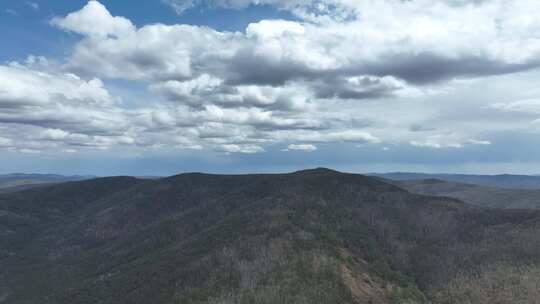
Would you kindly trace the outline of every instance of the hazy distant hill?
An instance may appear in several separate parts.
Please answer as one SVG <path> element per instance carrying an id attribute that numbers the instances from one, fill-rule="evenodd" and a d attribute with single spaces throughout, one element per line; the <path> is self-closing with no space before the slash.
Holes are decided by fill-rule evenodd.
<path id="1" fill-rule="evenodd" d="M 103 178 L 63 184 L 0 195 L 0 303 L 71 303 L 154 303 L 269 303 L 476 303 L 536 303 L 540 297 L 540 211 L 484 209 L 468 205 L 454 199 L 413 194 L 375 178 L 323 169 L 316 169 L 287 174 L 223 176 L 192 173 L 156 180 L 144 180 L 128 177 Z"/>
<path id="2" fill-rule="evenodd" d="M 31 188 L 36 186 L 47 185 L 64 182 L 71 181 L 76 181 L 88 179 L 96 177 L 92 176 L 67 176 L 52 174 L 33 174 L 13 173 L 15 174 L 0 175 L 0 193 L 11 192 L 23 190 Z"/>
<path id="3" fill-rule="evenodd" d="M 505 188 L 528 189 L 540 189 L 540 176 L 532 175 L 510 175 L 506 174 L 500 175 L 476 175 L 454 174 L 436 174 L 414 173 L 405 173 L 398 172 L 394 173 L 374 173 L 368 175 L 381 177 L 393 180 L 413 180 L 436 179 L 455 182 L 480 185 Z"/>
<path id="4" fill-rule="evenodd" d="M 540 209 L 540 190 L 526 189 L 513 189 L 492 187 L 453 182 L 435 179 L 427 179 L 425 180 L 393 181 L 390 182 L 411 192 L 421 194 L 440 196 L 446 196 L 462 200 L 467 203 L 479 206 L 495 208 L 505 208 Z"/>

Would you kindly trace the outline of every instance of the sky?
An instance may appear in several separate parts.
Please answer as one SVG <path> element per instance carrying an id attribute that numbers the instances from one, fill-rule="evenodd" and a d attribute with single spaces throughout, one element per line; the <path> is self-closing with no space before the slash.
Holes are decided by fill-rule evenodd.
<path id="1" fill-rule="evenodd" d="M 48 0 L 0 0 L 0 174 L 14 172 L 109 175 L 166 175 L 195 171 L 222 173 L 279 172 L 325 166 L 352 173 L 404 171 L 491 174 L 505 173 L 540 174 L 540 29 L 540 1 L 516 0 L 171 0 L 122 1 Z"/>

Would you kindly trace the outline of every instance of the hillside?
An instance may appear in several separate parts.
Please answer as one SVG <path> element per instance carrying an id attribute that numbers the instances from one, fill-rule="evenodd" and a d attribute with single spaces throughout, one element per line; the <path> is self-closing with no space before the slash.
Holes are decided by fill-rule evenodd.
<path id="1" fill-rule="evenodd" d="M 445 196 L 458 199 L 469 204 L 485 207 L 495 208 L 516 209 L 540 209 L 540 190 L 526 189 L 515 189 L 491 187 L 445 181 L 436 179 L 427 179 L 425 180 L 388 181 L 413 193 L 438 196 Z"/>
<path id="2" fill-rule="evenodd" d="M 63 184 L 0 195 L 0 303 L 286 303 L 451 303 L 535 303 L 539 297 L 540 263 L 540 211 L 484 209 L 470 206 L 455 199 L 416 195 L 374 178 L 322 169 L 314 169 L 289 174 L 228 176 L 193 173 L 156 180 L 144 180 L 127 177 L 104 178 Z"/>
<path id="3" fill-rule="evenodd" d="M 509 174 L 493 175 L 478 175 L 456 174 L 437 174 L 415 173 L 410 173 L 396 172 L 394 173 L 374 173 L 369 175 L 392 180 L 402 181 L 409 180 L 415 180 L 436 179 L 453 182 L 479 185 L 491 187 L 518 189 L 540 189 L 540 176 L 536 175 L 513 175 Z"/>

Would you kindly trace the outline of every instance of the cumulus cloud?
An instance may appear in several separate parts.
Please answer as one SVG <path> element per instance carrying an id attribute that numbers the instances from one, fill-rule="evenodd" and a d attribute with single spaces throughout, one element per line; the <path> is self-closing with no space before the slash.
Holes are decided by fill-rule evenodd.
<path id="1" fill-rule="evenodd" d="M 78 33 L 83 37 L 66 63 L 66 68 L 80 74 L 150 82 L 154 91 L 168 98 L 193 106 L 210 103 L 232 106 L 242 105 L 268 107 L 292 104 L 268 87 L 301 89 L 304 95 L 316 99 L 334 98 L 348 100 L 419 96 L 426 85 L 440 84 L 446 80 L 507 74 L 539 67 L 540 61 L 540 39 L 534 33 L 540 29 L 540 22 L 530 16 L 536 4 L 523 5 L 516 1 L 481 1 L 469 6 L 457 1 L 436 2 L 428 0 L 402 1 L 356 1 L 340 0 L 324 1 L 308 4 L 304 1 L 255 1 L 166 1 L 180 12 L 190 7 L 200 5 L 241 8 L 251 4 L 268 4 L 297 13 L 300 21 L 264 20 L 248 25 L 244 32 L 221 32 L 207 27 L 154 24 L 137 28 L 128 19 L 111 15 L 103 5 L 96 1 L 90 1 L 84 8 L 65 17 L 54 18 L 52 23 L 61 29 Z M 309 16 L 339 16 L 340 7 L 353 14 L 354 18 L 321 19 L 316 23 Z M 466 27 L 461 25 L 464 18 L 473 23 Z"/>
<path id="2" fill-rule="evenodd" d="M 184 25 L 175 25 L 169 26 L 161 24 L 150 25 L 137 29 L 128 19 L 112 16 L 104 6 L 96 1 L 90 1 L 84 8 L 79 11 L 74 12 L 63 18 L 54 18 L 51 23 L 64 30 L 81 34 L 84 38 L 76 45 L 74 53 L 68 61 L 67 68 L 82 73 L 100 75 L 105 77 L 135 80 L 186 80 L 194 77 L 193 65 L 211 66 L 212 62 L 203 62 L 209 60 L 218 63 L 220 59 L 229 56 L 234 50 L 234 40 L 237 35 L 230 33 L 221 33 L 208 28 Z"/>
<path id="3" fill-rule="evenodd" d="M 411 1 L 350 1 L 346 0 L 328 1 L 317 1 L 316 5 L 304 2 L 270 1 L 213 1 L 209 6 L 242 7 L 251 4 L 267 4 L 299 13 L 307 22 L 276 21 L 266 20 L 251 25 L 247 28 L 245 37 L 234 37 L 248 42 L 240 50 L 240 57 L 233 57 L 236 66 L 245 71 L 257 64 L 265 65 L 268 73 L 260 74 L 255 70 L 236 81 L 252 81 L 277 84 L 295 77 L 315 77 L 322 73 L 332 73 L 396 77 L 418 85 L 459 77 L 474 77 L 510 73 L 533 68 L 539 65 L 538 51 L 540 44 L 534 33 L 540 25 L 531 15 L 537 4 L 514 1 L 477 1 L 471 6 L 471 2 L 419 0 Z M 332 18 L 323 23 L 311 23 L 309 18 L 317 8 L 327 16 L 334 16 L 336 12 L 329 7 L 340 8 L 353 14 L 355 18 L 337 21 Z M 201 5 L 200 1 L 171 1 L 183 7 Z M 470 24 L 466 27 L 461 26 L 465 18 Z"/>
<path id="4" fill-rule="evenodd" d="M 150 86 L 151 91 L 163 96 L 167 99 L 174 102 L 187 105 L 194 108 L 201 108 L 207 105 L 217 105 L 226 108 L 249 107 L 261 108 L 271 110 L 294 111 L 302 111 L 311 106 L 309 101 L 310 93 L 308 90 L 302 87 L 289 86 L 277 87 L 267 86 L 245 85 L 232 86 L 224 83 L 222 79 L 205 74 L 191 80 L 183 81 L 169 81 L 156 83 Z"/>
<path id="5" fill-rule="evenodd" d="M 0 136 L 8 141 L 0 142 L 3 147 L 34 150 L 60 148 L 64 151 L 77 151 L 88 148 L 105 149 L 119 145 L 153 148 L 206 149 L 228 153 L 264 153 L 266 144 L 302 143 L 288 145 L 288 150 L 315 151 L 317 143 L 391 144 L 402 143 L 431 148 L 460 148 L 472 145 L 489 145 L 489 141 L 479 139 L 483 130 L 475 120 L 484 119 L 479 109 L 462 114 L 465 101 L 457 101 L 452 91 L 465 80 L 480 79 L 534 69 L 540 65 L 540 20 L 531 14 L 540 9 L 540 4 L 523 1 L 455 1 L 332 0 L 322 1 L 245 0 L 194 1 L 164 0 L 180 14 L 194 6 L 224 7 L 238 9 L 251 5 L 271 5 L 296 15 L 295 20 L 261 20 L 248 25 L 244 31 L 228 32 L 210 28 L 183 24 L 155 24 L 136 26 L 127 18 L 112 15 L 100 2 L 92 0 L 78 11 L 51 19 L 51 24 L 61 30 L 75 34 L 79 39 L 68 56 L 57 61 L 31 55 L 26 62 L 0 65 L 0 82 L 11 84 L 0 89 Z M 119 79 L 147 88 L 145 100 L 134 104 L 115 96 L 106 84 Z M 530 99 L 514 102 L 489 105 L 491 111 L 539 113 L 536 100 Z M 459 125 L 450 122 L 463 116 L 470 120 Z M 446 96 L 446 103 L 439 102 L 439 96 Z M 463 27 L 463 19 L 471 23 Z"/>
<path id="6" fill-rule="evenodd" d="M 71 74 L 54 75 L 43 72 L 32 70 L 15 64 L 11 66 L 0 66 L 0 81 L 9 85 L 0 90 L 0 107 L 4 108 L 8 108 L 30 106 L 35 106 L 63 101 L 73 104 L 84 104 L 98 106 L 109 106 L 115 101 L 104 87 L 100 79 L 95 78 L 88 81 L 81 80 L 78 76 Z"/>
<path id="7" fill-rule="evenodd" d="M 121 17 L 113 17 L 106 8 L 106 7 L 97 1 L 92 0 L 83 8 L 79 11 L 68 14 L 66 17 L 60 18 L 53 18 L 51 23 L 62 29 L 95 38 L 102 37 L 119 37 L 133 33 L 135 29 L 133 25 L 128 19 Z"/>
<path id="8" fill-rule="evenodd" d="M 378 77 L 374 76 L 365 76 L 343 77 L 338 76 L 325 79 L 314 83 L 313 87 L 316 93 L 318 98 L 337 98 L 347 100 L 373 99 L 387 97 L 413 95 L 422 95 L 420 91 L 410 87 L 403 81 L 391 76 Z"/>
<path id="9" fill-rule="evenodd" d="M 0 123 L 6 130 L 0 130 L 6 136 L 19 146 L 32 146 L 35 151 L 41 145 L 47 146 L 47 144 L 36 140 L 51 141 L 69 141 L 69 144 L 90 145 L 103 145 L 101 137 L 121 139 L 129 128 L 122 109 L 116 106 L 118 99 L 112 96 L 104 86 L 101 80 L 95 78 L 88 80 L 84 80 L 72 74 L 59 74 L 36 70 L 14 63 L 9 66 L 0 66 L 0 82 L 10 84 L 0 89 Z M 113 145 L 123 140 L 111 140 L 110 144 Z"/>
<path id="10" fill-rule="evenodd" d="M 46 70 L 40 65 L 33 67 L 36 59 L 29 59 L 26 64 L 14 63 L 0 67 L 0 81 L 11 83 L 0 91 L 0 134 L 3 148 L 23 149 L 35 151 L 59 149 L 71 153 L 85 149 L 107 149 L 118 146 L 133 146 L 153 148 L 208 149 L 229 153 L 257 153 L 265 151 L 261 144 L 281 142 L 280 132 L 286 132 L 291 137 L 299 136 L 314 141 L 359 141 L 366 142 L 375 140 L 366 131 L 354 135 L 348 131 L 332 131 L 333 126 L 323 117 L 312 117 L 318 110 L 312 107 L 302 94 L 290 88 L 243 86 L 226 89 L 207 90 L 221 86 L 221 82 L 205 77 L 185 84 L 169 102 L 132 108 L 126 108 L 119 98 L 112 95 L 99 78 L 83 79 L 73 74 Z M 200 100 L 200 105 L 185 101 L 180 97 L 183 91 L 184 96 L 197 95 Z M 163 89 L 155 87 L 152 91 Z M 208 102 L 204 97 L 212 98 Z M 202 91 L 209 92 L 206 96 Z"/>

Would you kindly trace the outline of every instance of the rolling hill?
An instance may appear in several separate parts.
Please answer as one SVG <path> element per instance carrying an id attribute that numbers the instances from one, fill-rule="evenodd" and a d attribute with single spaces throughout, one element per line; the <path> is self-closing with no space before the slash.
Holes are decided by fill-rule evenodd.
<path id="1" fill-rule="evenodd" d="M 540 211 L 488 209 L 472 206 L 455 199 L 414 194 L 376 178 L 321 169 L 315 169 L 286 174 L 258 175 L 214 175 L 191 173 L 155 180 L 145 180 L 129 177 L 113 177 L 66 183 L 0 195 L 0 303 L 259 303 L 535 303 L 540 295 Z"/>

